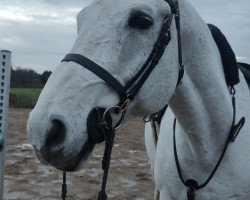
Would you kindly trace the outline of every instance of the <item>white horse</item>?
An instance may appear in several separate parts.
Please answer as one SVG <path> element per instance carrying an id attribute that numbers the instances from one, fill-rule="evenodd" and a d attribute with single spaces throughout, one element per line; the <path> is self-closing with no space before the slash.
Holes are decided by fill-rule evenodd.
<path id="1" fill-rule="evenodd" d="M 179 69 L 178 56 L 177 33 L 174 19 L 172 23 L 171 30 L 172 39 L 166 48 L 164 55 L 143 86 L 138 95 L 129 108 L 132 115 L 136 114 L 141 116 L 158 111 L 167 103 L 170 107 L 164 115 L 161 123 L 158 144 L 154 144 L 153 133 L 150 123 L 147 124 L 145 134 L 147 151 L 152 165 L 154 180 L 159 191 L 161 200 L 187 200 L 186 188 L 182 183 L 177 172 L 173 149 L 173 119 L 177 117 L 176 133 L 177 149 L 182 172 L 185 179 L 194 179 L 200 184 L 204 182 L 210 174 L 218 160 L 230 131 L 233 117 L 233 110 L 230 93 L 226 83 L 219 51 L 206 24 L 186 0 L 180 0 L 181 20 L 181 32 L 183 56 L 185 67 L 185 74 L 180 85 L 176 87 Z M 30 114 L 28 125 L 28 134 L 38 157 L 43 162 L 48 163 L 59 169 L 66 170 L 76 170 L 85 166 L 86 161 L 90 155 L 94 145 L 89 142 L 86 123 L 89 112 L 95 107 L 110 107 L 118 104 L 119 96 L 105 82 L 90 71 L 73 62 L 62 62 L 51 76 L 40 96 L 36 106 Z M 78 36 L 71 52 L 83 55 L 100 65 L 115 77 L 124 85 L 140 68 L 147 58 L 159 34 L 164 18 L 171 12 L 169 4 L 162 0 L 97 0 L 82 10 L 77 17 Z M 248 171 L 250 167 L 250 136 L 249 132 L 250 128 L 250 92 L 241 72 L 240 74 L 240 82 L 236 87 L 236 98 L 237 120 L 244 115 L 246 123 L 235 142 L 229 146 L 225 156 L 214 177 L 206 187 L 196 192 L 197 199 L 204 200 L 223 200 L 227 199 L 242 200 L 250 199 L 250 175 Z M 142 19 L 151 21 L 142 27 L 128 25 L 131 15 L 137 12 L 141 13 Z M 86 150 L 82 157 L 77 156 L 82 149 Z"/>

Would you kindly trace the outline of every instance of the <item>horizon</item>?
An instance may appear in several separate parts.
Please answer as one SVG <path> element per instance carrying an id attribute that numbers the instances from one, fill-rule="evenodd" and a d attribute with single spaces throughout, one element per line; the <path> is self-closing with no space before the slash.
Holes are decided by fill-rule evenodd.
<path id="1" fill-rule="evenodd" d="M 13 1 L 5 0 L 1 0 L 0 17 L 0 49 L 6 49 L 12 51 L 12 65 L 15 70 L 18 67 L 31 69 L 39 73 L 46 71 L 53 71 L 59 64 L 64 55 L 70 50 L 77 35 L 76 30 L 76 21 L 75 17 L 80 10 L 91 2 L 91 0 L 71 0 L 70 2 L 66 0 L 57 1 L 53 0 L 39 0 L 35 2 L 32 0 L 17 0 Z M 248 9 L 250 6 L 250 1 L 245 0 L 241 0 L 230 2 L 223 0 L 219 2 L 215 0 L 206 1 L 190 0 L 189 1 L 205 21 L 214 24 L 219 27 L 228 40 L 234 51 L 238 60 L 242 62 L 246 62 L 250 63 L 250 50 L 248 46 L 250 39 L 250 13 Z M 60 12 L 62 8 L 64 12 Z"/>

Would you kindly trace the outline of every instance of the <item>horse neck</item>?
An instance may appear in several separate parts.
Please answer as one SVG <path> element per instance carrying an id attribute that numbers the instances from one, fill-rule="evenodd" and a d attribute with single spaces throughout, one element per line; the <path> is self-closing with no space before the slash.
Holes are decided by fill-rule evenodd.
<path id="1" fill-rule="evenodd" d="M 178 121 L 177 134 L 185 134 L 186 136 L 184 140 L 182 145 L 187 147 L 182 149 L 185 151 L 189 150 L 194 157 L 202 158 L 206 155 L 205 159 L 209 162 L 215 159 L 218 159 L 231 127 L 233 115 L 233 111 L 230 94 L 226 85 L 220 55 L 217 47 L 213 40 L 209 30 L 207 26 L 192 7 L 187 2 L 181 1 L 180 7 L 181 13 L 181 21 L 183 58 L 185 66 L 185 74 L 181 84 L 177 87 L 175 92 L 169 103 L 169 105 Z"/>

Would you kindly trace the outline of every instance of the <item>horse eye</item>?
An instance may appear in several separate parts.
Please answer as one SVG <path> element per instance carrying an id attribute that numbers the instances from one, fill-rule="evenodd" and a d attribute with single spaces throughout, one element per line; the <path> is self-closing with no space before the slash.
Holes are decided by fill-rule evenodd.
<path id="1" fill-rule="evenodd" d="M 129 19 L 128 24 L 130 28 L 133 28 L 144 29 L 142 30 L 150 28 L 153 24 L 153 19 L 149 15 L 145 13 L 140 11 L 137 11 L 132 13 Z"/>

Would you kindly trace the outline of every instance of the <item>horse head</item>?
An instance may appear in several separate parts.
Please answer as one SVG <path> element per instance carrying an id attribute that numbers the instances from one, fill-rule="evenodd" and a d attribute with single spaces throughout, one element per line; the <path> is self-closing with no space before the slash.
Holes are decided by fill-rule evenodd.
<path id="1" fill-rule="evenodd" d="M 120 99 L 116 91 L 109 86 L 106 82 L 91 71 L 74 62 L 62 62 L 52 74 L 42 92 L 35 107 L 30 114 L 27 128 L 29 137 L 34 147 L 37 157 L 43 162 L 62 170 L 73 171 L 82 168 L 88 159 L 94 147 L 94 143 L 90 139 L 87 129 L 87 119 L 92 109 L 96 107 L 108 108 L 119 104 Z M 105 0 L 97 0 L 80 12 L 77 17 L 77 27 L 78 35 L 70 53 L 83 55 L 100 66 L 124 86 L 139 71 L 149 56 L 161 31 L 163 23 L 167 16 L 171 14 L 171 8 L 169 4 L 164 1 L 137 0 L 129 1 L 115 0 L 117 1 Z M 171 39 L 166 47 L 165 51 L 157 66 L 152 72 L 136 97 L 129 107 L 128 112 L 141 115 L 158 111 L 161 107 L 165 105 L 173 94 L 177 83 L 179 66 L 178 59 L 178 51 L 177 32 L 174 20 L 172 20 L 170 26 Z"/>

